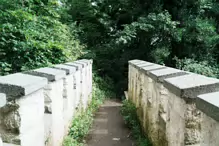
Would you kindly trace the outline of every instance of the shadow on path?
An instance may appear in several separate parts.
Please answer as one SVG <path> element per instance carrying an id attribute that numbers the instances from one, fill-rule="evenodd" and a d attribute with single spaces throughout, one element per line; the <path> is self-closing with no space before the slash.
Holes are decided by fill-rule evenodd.
<path id="1" fill-rule="evenodd" d="M 120 113 L 120 107 L 122 106 L 121 102 L 114 100 L 107 100 L 100 108 L 98 112 L 96 114 L 93 125 L 87 138 L 87 146 L 134 146 L 134 142 L 132 140 L 129 136 L 130 135 L 130 131 L 126 126 Z"/>

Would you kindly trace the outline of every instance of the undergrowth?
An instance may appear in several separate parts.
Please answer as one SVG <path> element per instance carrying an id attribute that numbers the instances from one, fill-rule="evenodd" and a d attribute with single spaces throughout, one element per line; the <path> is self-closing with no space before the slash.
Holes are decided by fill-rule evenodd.
<path id="1" fill-rule="evenodd" d="M 136 112 L 136 108 L 134 104 L 131 101 L 125 100 L 123 101 L 123 105 L 121 109 L 121 113 L 127 126 L 131 129 L 131 136 L 135 139 L 136 143 L 137 146 L 152 146 L 152 145 L 149 141 L 145 136 L 141 129 L 140 121 L 139 120 Z"/>
<path id="2" fill-rule="evenodd" d="M 113 87 L 109 78 L 101 78 L 97 76 L 99 75 L 94 74 L 93 77 L 93 83 L 92 100 L 86 111 L 77 114 L 74 118 L 72 122 L 72 125 L 68 135 L 65 139 L 63 145 L 64 146 L 83 146 L 85 143 L 85 139 L 93 122 L 93 118 L 94 114 L 98 109 L 101 104 L 103 103 L 106 98 L 110 98 L 114 96 L 113 93 L 111 89 Z"/>

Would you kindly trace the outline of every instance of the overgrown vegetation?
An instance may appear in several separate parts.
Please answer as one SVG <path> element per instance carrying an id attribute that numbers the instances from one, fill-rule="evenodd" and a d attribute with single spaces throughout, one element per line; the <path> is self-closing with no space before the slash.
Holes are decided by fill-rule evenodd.
<path id="1" fill-rule="evenodd" d="M 115 96 L 113 92 L 112 91 L 112 83 L 110 79 L 108 78 L 101 78 L 94 74 L 93 91 L 92 96 L 92 100 L 86 111 L 81 113 L 78 113 L 72 122 L 72 125 L 69 134 L 64 141 L 63 146 L 83 146 L 85 142 L 85 138 L 87 135 L 93 122 L 93 117 L 95 113 L 99 107 L 103 102 L 106 98 L 111 98 Z"/>
<path id="2" fill-rule="evenodd" d="M 57 64 L 68 61 L 73 60 L 79 57 L 84 46 L 80 44 L 80 42 L 75 36 L 73 32 L 74 24 L 68 25 L 62 22 L 61 21 L 61 16 L 63 9 L 58 0 L 53 0 L 10 0 L 1 0 L 0 3 L 0 75 L 3 75 L 11 73 L 18 72 L 50 65 L 53 64 Z"/>
<path id="3" fill-rule="evenodd" d="M 217 0 L 16 0 L 0 0 L 0 74 L 3 75 L 10 73 L 18 72 L 49 65 L 77 59 L 78 58 L 93 58 L 97 73 L 102 76 L 108 76 L 113 79 L 115 91 L 119 94 L 123 94 L 127 87 L 128 61 L 132 59 L 140 59 L 153 62 L 194 72 L 213 77 L 219 77 L 219 1 Z"/>
<path id="4" fill-rule="evenodd" d="M 145 136 L 143 132 L 141 127 L 140 122 L 138 119 L 137 113 L 136 112 L 136 108 L 134 104 L 130 101 L 128 100 L 124 100 L 123 103 L 123 105 L 121 109 L 121 113 L 123 116 L 124 120 L 127 125 L 131 130 L 131 135 L 136 141 L 136 145 L 139 146 L 151 146 L 151 144 L 147 138 Z"/>
<path id="5" fill-rule="evenodd" d="M 82 57 L 94 58 L 94 62 L 98 69 L 99 75 L 104 75 L 106 74 L 114 80 L 117 93 L 123 94 L 123 91 L 126 90 L 127 84 L 127 74 L 128 70 L 127 65 L 128 60 L 135 59 L 140 59 L 166 65 L 167 66 L 175 67 L 209 76 L 218 77 L 219 51 L 219 0 L 79 0 L 68 0 L 69 5 L 67 13 L 68 12 L 70 20 L 77 23 L 77 27 L 80 31 L 79 36 L 80 40 L 87 45 L 90 52 Z"/>

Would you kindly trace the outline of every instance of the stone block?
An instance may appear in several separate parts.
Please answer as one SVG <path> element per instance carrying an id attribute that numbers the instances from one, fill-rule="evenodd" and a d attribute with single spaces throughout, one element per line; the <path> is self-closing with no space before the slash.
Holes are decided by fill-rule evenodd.
<path id="1" fill-rule="evenodd" d="M 82 65 L 83 68 L 87 66 L 89 64 L 87 62 L 79 61 L 74 61 L 73 63 Z"/>
<path id="2" fill-rule="evenodd" d="M 166 67 L 161 65 L 153 64 L 151 65 L 150 63 L 150 65 L 139 68 L 141 69 L 139 70 L 147 75 L 148 75 L 150 70 L 151 71 L 167 68 Z"/>
<path id="3" fill-rule="evenodd" d="M 76 90 L 74 88 L 74 79 L 72 75 L 69 75 L 64 78 L 64 91 L 63 95 L 64 101 L 64 114 L 65 124 L 65 128 L 66 130 L 64 131 L 68 131 L 69 126 L 71 122 L 73 115 L 74 117 L 75 108 L 77 103 Z"/>
<path id="4" fill-rule="evenodd" d="M 210 78 L 205 76 L 194 74 L 187 74 L 189 75 L 185 75 L 177 77 L 169 78 L 164 80 L 164 86 L 170 91 L 179 97 L 192 98 L 196 98 L 197 96 L 197 95 L 211 92 L 218 91 L 219 91 L 219 81 L 218 79 Z"/>
<path id="5" fill-rule="evenodd" d="M 215 121 L 219 122 L 219 92 L 212 92 L 214 93 L 210 93 L 199 95 L 197 99 L 196 100 L 196 104 L 197 108 L 207 115 L 208 116 L 215 120 Z"/>
<path id="6" fill-rule="evenodd" d="M 65 65 L 76 67 L 76 70 L 80 70 L 84 67 L 83 66 L 82 64 L 78 64 L 73 62 L 68 62 L 70 63 L 65 63 Z"/>
<path id="7" fill-rule="evenodd" d="M 128 62 L 130 65 L 134 65 L 142 62 L 146 62 L 141 60 L 136 59 L 135 60 L 131 60 Z"/>
<path id="8" fill-rule="evenodd" d="M 81 62 L 85 64 L 85 62 L 87 66 L 88 65 L 90 64 L 90 61 L 85 59 L 81 59 L 83 60 L 78 60 L 75 62 Z"/>
<path id="9" fill-rule="evenodd" d="M 164 82 L 162 81 L 166 78 L 169 78 L 183 75 L 188 74 L 188 73 L 181 70 L 176 69 L 167 67 L 168 68 L 164 68 L 157 70 L 149 70 L 148 75 L 148 76 L 154 80 L 160 82 Z"/>
<path id="10" fill-rule="evenodd" d="M 25 72 L 26 74 L 30 74 L 33 75 L 47 78 L 50 82 L 59 80 L 66 76 L 66 72 L 62 70 L 58 69 L 51 68 L 45 67 L 47 68 L 42 68 L 38 69 Z"/>
<path id="11" fill-rule="evenodd" d="M 141 70 L 145 67 L 151 66 L 155 65 L 155 64 L 148 62 L 142 62 L 139 64 L 135 64 L 137 65 L 133 66 L 139 70 Z"/>
<path id="12" fill-rule="evenodd" d="M 92 64 L 93 62 L 93 60 L 89 59 L 90 60 L 86 59 L 82 59 L 77 61 L 83 61 L 89 63 L 87 64 Z"/>
<path id="13" fill-rule="evenodd" d="M 1 76 L 0 79 L 0 92 L 6 94 L 7 98 L 8 101 L 30 94 L 44 87 L 47 83 L 47 79 L 45 78 L 37 77 L 25 74 L 19 73 L 15 73 L 17 74 L 13 74 L 5 76 Z"/>
<path id="14" fill-rule="evenodd" d="M 64 80 L 62 79 L 57 81 L 51 82 L 44 88 L 45 106 L 48 107 L 49 111 L 47 114 L 51 113 L 51 122 L 52 120 L 51 129 L 51 138 L 49 138 L 52 146 L 60 146 L 63 140 L 64 134 L 64 129 L 65 123 L 64 118 L 64 114 L 63 109 L 64 111 L 63 102 L 63 92 Z"/>
<path id="15" fill-rule="evenodd" d="M 44 122 L 43 118 L 44 110 L 44 100 L 43 89 L 41 88 L 34 92 L 9 102 L 3 107 L 0 110 L 0 130 L 1 136 L 4 142 L 6 143 L 19 145 L 26 146 L 37 146 L 44 145 L 44 136 L 43 138 L 44 130 Z"/>
<path id="16" fill-rule="evenodd" d="M 2 93 L 0 93 L 0 108 L 6 105 L 7 99 L 6 100 L 6 95 Z"/>
<path id="17" fill-rule="evenodd" d="M 0 146 L 19 146 L 21 145 L 10 144 L 8 143 L 4 143 L 1 145 L 1 144 L 0 142 Z"/>
<path id="18" fill-rule="evenodd" d="M 50 114 L 45 113 L 44 116 L 44 134 L 45 144 L 46 146 L 50 146 L 52 144 L 52 140 L 51 142 L 52 136 L 51 138 L 52 134 L 52 115 Z"/>
<path id="19" fill-rule="evenodd" d="M 66 75 L 75 73 L 76 71 L 76 67 L 63 64 L 61 64 L 53 66 L 53 68 L 60 69 L 66 71 Z"/>

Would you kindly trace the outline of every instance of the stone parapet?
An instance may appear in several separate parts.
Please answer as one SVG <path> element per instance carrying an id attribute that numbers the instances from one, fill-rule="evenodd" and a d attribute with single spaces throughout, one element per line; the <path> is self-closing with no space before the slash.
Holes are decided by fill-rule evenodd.
<path id="1" fill-rule="evenodd" d="M 219 115 L 219 99 L 216 98 L 219 97 L 219 80 L 212 78 L 164 66 L 140 60 L 129 61 L 129 74 L 128 97 L 137 107 L 137 113 L 143 129 L 150 139 L 154 146 L 178 146 L 185 145 L 189 146 L 193 145 L 206 146 L 219 146 L 219 139 L 215 138 L 219 136 L 219 121 L 218 123 Z"/>
<path id="2" fill-rule="evenodd" d="M 24 146 L 61 146 L 63 141 L 64 136 L 68 133 L 69 127 L 76 111 L 76 109 L 82 108 L 78 105 L 83 105 L 83 110 L 86 109 L 88 102 L 80 102 L 79 95 L 83 94 L 80 101 L 86 101 L 90 98 L 91 90 L 81 90 L 84 89 L 90 89 L 92 85 L 91 83 L 92 77 L 91 78 L 92 60 L 78 60 L 78 61 L 61 64 L 50 67 L 42 68 L 20 73 L 18 73 L 0 77 L 0 146 L 7 146 L 11 145 Z"/>

